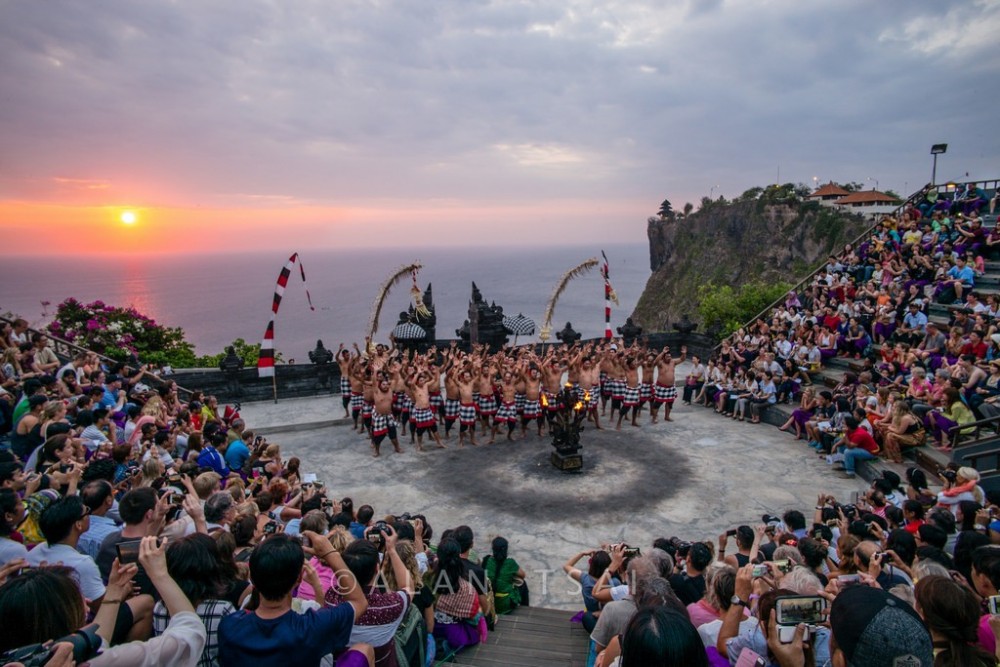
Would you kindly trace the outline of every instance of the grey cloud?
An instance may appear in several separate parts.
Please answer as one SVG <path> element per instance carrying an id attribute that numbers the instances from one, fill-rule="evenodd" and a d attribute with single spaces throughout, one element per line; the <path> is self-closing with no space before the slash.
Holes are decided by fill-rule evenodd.
<path id="1" fill-rule="evenodd" d="M 27 183 L 53 174 L 78 178 L 163 182 L 196 202 L 228 201 L 237 192 L 329 203 L 383 199 L 463 198 L 475 201 L 556 198 L 649 198 L 651 207 L 667 187 L 693 200 L 717 182 L 729 195 L 771 178 L 778 161 L 788 179 L 807 180 L 812 175 L 857 180 L 877 171 L 885 188 L 922 174 L 926 143 L 946 139 L 984 166 L 999 148 L 993 131 L 971 140 L 971 128 L 990 127 L 996 102 L 996 55 L 975 47 L 940 58 L 890 36 L 906 20 L 945 13 L 940 3 L 706 3 L 693 1 L 673 12 L 656 3 L 433 2 L 419 3 L 217 1 L 194 4 L 118 2 L 7 3 L 0 10 L 0 85 L 15 98 L 0 108 L 0 159 L 21 177 L 0 181 L 0 196 L 19 197 Z M 999 21 L 996 8 L 971 4 L 948 21 Z M 518 160 L 548 151 L 581 159 L 542 165 Z M 974 90 L 975 104 L 954 103 Z"/>

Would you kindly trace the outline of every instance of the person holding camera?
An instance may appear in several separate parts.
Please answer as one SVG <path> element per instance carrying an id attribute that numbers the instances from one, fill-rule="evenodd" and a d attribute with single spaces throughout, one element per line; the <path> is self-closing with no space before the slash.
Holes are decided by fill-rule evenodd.
<path id="1" fill-rule="evenodd" d="M 350 644 L 365 643 L 374 647 L 375 664 L 381 667 L 397 667 L 394 637 L 408 609 L 414 594 L 414 585 L 407 568 L 396 549 L 398 535 L 392 526 L 380 521 L 366 530 L 365 539 L 353 541 L 343 552 L 343 560 L 359 585 L 367 602 L 367 610 L 355 619 L 350 636 Z M 397 590 L 388 592 L 381 591 L 375 586 L 381 556 L 390 564 Z M 347 598 L 333 587 L 326 591 L 325 602 L 334 607 L 344 603 Z"/>
<path id="2" fill-rule="evenodd" d="M 171 615 L 170 623 L 162 635 L 145 641 L 134 641 L 109 647 L 109 641 L 122 603 L 132 593 L 132 578 L 137 571 L 136 564 L 122 565 L 115 561 L 113 575 L 94 625 L 84 627 L 85 611 L 82 598 L 69 568 L 59 566 L 31 569 L 0 586 L 0 625 L 5 629 L 0 635 L 0 650 L 5 651 L 0 660 L 30 665 L 57 665 L 87 663 L 94 666 L 127 665 L 134 667 L 195 667 L 205 644 L 206 630 L 187 598 L 166 570 L 165 543 L 158 547 L 156 538 L 146 537 L 139 545 L 139 562 L 154 582 L 160 595 Z M 33 645 L 15 648 L 23 642 L 38 642 Z M 54 640 L 52 645 L 41 643 Z"/>
<path id="3" fill-rule="evenodd" d="M 219 662 L 222 667 L 245 667 L 252 664 L 256 667 L 282 667 L 289 664 L 317 667 L 324 656 L 333 654 L 337 667 L 357 667 L 374 664 L 373 648 L 366 644 L 348 646 L 354 622 L 366 612 L 368 604 L 362 589 L 341 556 L 323 535 L 306 530 L 302 534 L 309 540 L 308 551 L 324 561 L 338 576 L 338 584 L 346 603 L 298 614 L 292 610 L 292 593 L 305 574 L 315 575 L 305 562 L 305 553 L 301 542 L 280 533 L 270 537 L 255 549 L 250 559 L 250 578 L 260 597 L 259 605 L 252 611 L 239 611 L 223 618 L 219 625 Z"/>

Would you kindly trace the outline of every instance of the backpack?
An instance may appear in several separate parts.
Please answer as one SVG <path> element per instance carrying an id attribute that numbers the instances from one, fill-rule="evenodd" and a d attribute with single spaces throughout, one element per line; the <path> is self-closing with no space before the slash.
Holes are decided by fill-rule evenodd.
<path id="1" fill-rule="evenodd" d="M 397 661 L 399 667 L 425 667 L 425 653 L 427 645 L 427 629 L 422 614 L 411 601 L 394 637 Z"/>
<path id="2" fill-rule="evenodd" d="M 33 494 L 24 499 L 24 503 L 26 510 L 26 517 L 19 529 L 26 545 L 36 545 L 46 541 L 40 530 L 39 523 L 41 515 L 60 495 L 52 489 L 46 489 Z"/>

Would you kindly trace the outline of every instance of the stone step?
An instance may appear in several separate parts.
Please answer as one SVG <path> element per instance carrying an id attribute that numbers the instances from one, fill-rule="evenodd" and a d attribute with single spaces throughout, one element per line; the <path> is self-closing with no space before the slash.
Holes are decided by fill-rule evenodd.
<path id="1" fill-rule="evenodd" d="M 453 664 L 486 667 L 543 667 L 551 665 L 566 667 L 582 667 L 586 665 L 589 646 L 589 637 L 580 624 L 570 622 L 574 612 L 531 607 L 520 607 L 512 613 L 499 617 L 494 631 L 490 633 L 486 642 L 466 649 L 454 656 Z"/>

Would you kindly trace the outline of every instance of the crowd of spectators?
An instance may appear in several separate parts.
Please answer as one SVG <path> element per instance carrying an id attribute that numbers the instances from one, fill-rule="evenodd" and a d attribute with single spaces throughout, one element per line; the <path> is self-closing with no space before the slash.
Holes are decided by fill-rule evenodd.
<path id="1" fill-rule="evenodd" d="M 998 664 L 1000 561 L 1000 494 L 986 498 L 981 489 L 970 491 L 970 499 L 947 506 L 928 493 L 923 472 L 913 467 L 906 485 L 889 471 L 856 497 L 839 499 L 821 493 L 811 513 L 790 509 L 782 517 L 763 515 L 761 524 L 736 526 L 714 540 L 689 542 L 676 537 L 656 539 L 650 549 L 611 543 L 573 555 L 563 567 L 567 574 L 580 583 L 584 607 L 579 618 L 591 635 L 591 657 L 598 666 L 686 665 L 863 666 L 975 667 Z M 586 570 L 576 567 L 586 557 Z"/>
<path id="2" fill-rule="evenodd" d="M 0 664 L 65 664 L 70 660 L 98 665 L 408 665 L 420 667 L 485 639 L 497 616 L 529 602 L 523 572 L 502 536 L 492 540 L 481 559 L 474 550 L 474 530 L 463 525 L 435 534 L 426 516 L 399 514 L 378 515 L 370 503 L 358 506 L 303 470 L 300 459 L 284 457 L 281 447 L 252 432 L 237 412 L 198 392 L 183 401 L 170 381 L 154 389 L 143 383 L 143 374 L 123 364 L 109 365 L 83 352 L 67 364 L 48 365 L 43 354 L 18 348 L 18 324 L 5 334 L 8 349 L 16 350 L 13 369 L 5 368 L 0 396 L 0 613 Z"/>
<path id="3" fill-rule="evenodd" d="M 708 362 L 693 369 L 687 383 L 695 388 L 693 400 L 735 420 L 760 421 L 760 412 L 780 402 L 798 405 L 781 429 L 793 431 L 845 477 L 854 477 L 857 461 L 879 457 L 899 463 L 907 452 L 926 443 L 948 453 L 957 439 L 974 432 L 973 422 L 1000 416 L 1000 295 L 977 290 L 987 261 L 1000 255 L 1000 227 L 985 228 L 978 211 L 988 201 L 981 197 L 974 200 L 941 198 L 942 206 L 905 206 L 897 216 L 885 216 L 867 239 L 828 259 L 824 267 L 773 310 L 726 340 Z M 817 377 L 835 356 L 847 359 L 849 369 L 828 385 L 829 372 Z M 930 311 L 934 303 L 944 306 L 939 315 Z"/>

